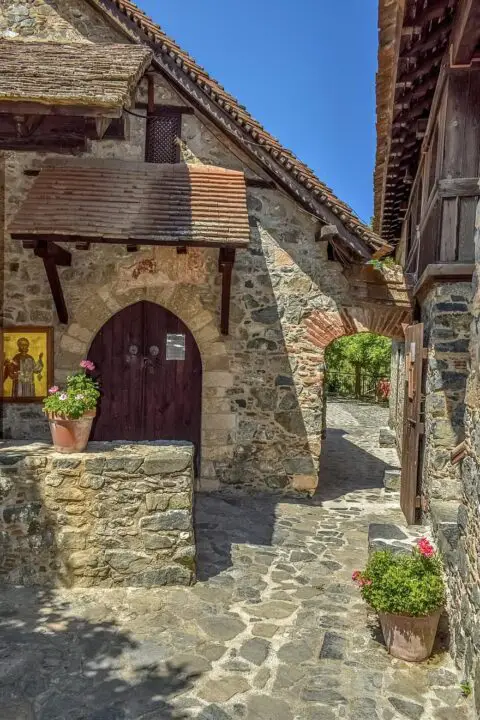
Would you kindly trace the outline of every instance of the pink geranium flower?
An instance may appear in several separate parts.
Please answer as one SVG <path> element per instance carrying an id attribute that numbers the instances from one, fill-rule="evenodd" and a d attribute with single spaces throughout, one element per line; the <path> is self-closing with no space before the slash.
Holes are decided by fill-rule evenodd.
<path id="1" fill-rule="evenodd" d="M 361 575 L 361 571 L 357 570 L 355 570 L 352 574 L 352 579 L 354 582 L 358 581 L 358 580 Z"/>
<path id="2" fill-rule="evenodd" d="M 80 367 L 81 367 L 86 370 L 91 371 L 95 370 L 95 366 L 93 362 L 88 360 L 82 360 L 80 363 Z"/>
<path id="3" fill-rule="evenodd" d="M 59 387 L 55 385 L 48 389 L 49 394 L 54 394 L 58 392 L 59 391 Z"/>
<path id="4" fill-rule="evenodd" d="M 418 550 L 424 557 L 428 558 L 432 558 L 435 554 L 435 549 L 426 537 L 423 537 L 417 541 Z"/>

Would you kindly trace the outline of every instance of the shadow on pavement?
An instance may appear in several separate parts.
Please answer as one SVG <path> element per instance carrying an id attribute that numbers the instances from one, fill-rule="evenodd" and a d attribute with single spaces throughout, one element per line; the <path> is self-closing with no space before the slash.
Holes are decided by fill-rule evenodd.
<path id="1" fill-rule="evenodd" d="M 137 644 L 128 633 L 123 631 L 113 622 L 93 622 L 73 615 L 68 605 L 59 601 L 52 589 L 10 587 L 0 589 L 0 716 L 2 720 L 125 720 L 132 718 L 178 720 L 186 716 L 174 710 L 168 699 L 187 689 L 198 676 L 186 673 L 185 668 L 146 662 L 141 653 L 135 656 Z M 120 656 L 131 655 L 128 665 L 128 677 L 120 675 Z"/>

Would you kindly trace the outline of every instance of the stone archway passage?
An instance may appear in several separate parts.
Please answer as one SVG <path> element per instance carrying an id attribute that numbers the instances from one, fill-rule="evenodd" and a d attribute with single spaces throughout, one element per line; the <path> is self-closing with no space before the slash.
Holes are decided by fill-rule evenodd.
<path id="1" fill-rule="evenodd" d="M 142 301 L 126 307 L 108 320 L 93 340 L 88 356 L 96 365 L 102 393 L 98 414 L 92 432 L 92 440 L 184 440 L 194 443 L 199 457 L 201 430 L 202 365 L 199 349 L 192 334 L 185 324 L 173 313 L 152 302 Z"/>

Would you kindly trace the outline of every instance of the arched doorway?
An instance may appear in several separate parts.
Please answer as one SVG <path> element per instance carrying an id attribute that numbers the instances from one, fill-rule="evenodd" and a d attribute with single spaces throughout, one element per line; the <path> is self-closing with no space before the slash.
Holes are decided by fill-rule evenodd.
<path id="1" fill-rule="evenodd" d="M 200 450 L 202 370 L 200 353 L 193 335 L 184 323 L 171 312 L 152 302 L 140 301 L 122 310 L 109 319 L 94 338 L 88 356 L 95 364 L 101 384 L 101 397 L 98 414 L 92 430 L 92 440 L 185 440 L 194 443 L 197 451 L 197 465 Z"/>

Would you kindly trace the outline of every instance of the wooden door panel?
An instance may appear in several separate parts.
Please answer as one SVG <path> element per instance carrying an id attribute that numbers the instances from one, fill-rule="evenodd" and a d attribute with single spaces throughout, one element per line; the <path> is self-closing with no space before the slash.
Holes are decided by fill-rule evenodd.
<path id="1" fill-rule="evenodd" d="M 160 308 L 161 312 L 149 312 L 145 335 L 145 349 L 149 356 L 145 385 L 145 392 L 149 409 L 146 415 L 146 438 L 159 437 L 176 440 L 187 440 L 194 443 L 197 449 L 200 447 L 201 421 L 201 360 L 199 351 L 193 336 L 185 324 L 172 313 Z M 184 337 L 185 347 L 184 359 L 167 359 L 167 337 L 176 335 Z M 150 348 L 159 348 L 157 358 L 151 358 Z"/>
<path id="2" fill-rule="evenodd" d="M 97 419 L 92 432 L 92 440 L 185 440 L 194 443 L 199 458 L 201 434 L 201 403 L 202 373 L 201 358 L 195 339 L 185 324 L 172 313 L 154 303 L 140 302 L 123 310 L 108 321 L 95 338 L 88 356 L 95 363 L 101 385 L 102 395 Z M 185 350 L 184 359 L 167 359 L 167 339 L 170 335 L 184 338 Z"/>
<path id="3" fill-rule="evenodd" d="M 400 504 L 408 523 L 413 525 L 417 520 L 418 511 L 417 504 L 417 498 L 420 494 L 419 462 L 420 448 L 420 439 L 423 432 L 423 425 L 421 420 L 422 404 L 423 372 L 423 335 L 424 327 L 422 323 L 406 327 L 405 335 L 405 389 L 401 484 L 400 491 Z"/>
<path id="4" fill-rule="evenodd" d="M 101 395 L 97 416 L 92 432 L 92 440 L 141 440 L 143 433 L 143 364 L 142 353 L 144 329 L 142 308 L 136 303 L 110 319 L 99 332 L 93 342 L 88 357 L 96 364 L 96 374 L 100 381 Z"/>

